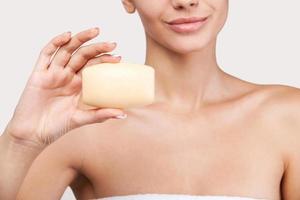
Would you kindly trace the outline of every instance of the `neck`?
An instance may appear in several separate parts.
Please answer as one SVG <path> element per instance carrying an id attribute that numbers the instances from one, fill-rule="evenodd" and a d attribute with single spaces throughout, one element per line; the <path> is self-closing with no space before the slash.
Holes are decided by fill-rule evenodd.
<path id="1" fill-rule="evenodd" d="M 218 67 L 215 52 L 216 40 L 200 51 L 191 52 L 187 54 L 180 54 L 170 50 L 162 46 L 147 36 L 146 43 L 147 41 L 146 58 L 145 64 L 152 66 L 155 70 L 155 95 L 158 102 L 162 103 L 164 102 L 177 107 L 192 110 L 196 110 L 204 104 L 217 99 L 220 98 L 221 92 L 223 85 L 224 77 L 225 73 Z"/>

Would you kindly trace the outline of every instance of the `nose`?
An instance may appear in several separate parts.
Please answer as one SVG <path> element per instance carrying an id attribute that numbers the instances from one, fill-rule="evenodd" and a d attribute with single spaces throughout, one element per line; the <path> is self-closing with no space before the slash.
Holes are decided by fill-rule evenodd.
<path id="1" fill-rule="evenodd" d="M 176 9 L 189 9 L 190 7 L 194 7 L 198 6 L 199 0 L 172 0 L 173 7 Z"/>

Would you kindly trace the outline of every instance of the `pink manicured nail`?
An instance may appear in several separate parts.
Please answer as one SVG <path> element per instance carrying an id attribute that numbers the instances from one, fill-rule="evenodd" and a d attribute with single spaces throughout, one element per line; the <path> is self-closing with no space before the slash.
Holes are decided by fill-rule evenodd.
<path id="1" fill-rule="evenodd" d="M 63 33 L 63 36 L 70 36 L 71 35 L 71 31 L 66 31 L 68 32 Z"/>
<path id="2" fill-rule="evenodd" d="M 124 114 L 113 117 L 119 119 L 123 119 L 127 118 L 127 114 L 125 112 Z"/>
<path id="3" fill-rule="evenodd" d="M 97 27 L 93 28 L 90 30 L 94 33 L 98 33 L 99 32 L 99 28 Z"/>
<path id="4" fill-rule="evenodd" d="M 112 54 L 113 57 L 121 57 L 121 55 L 116 54 Z"/>
<path id="5" fill-rule="evenodd" d="M 105 42 L 109 45 L 114 45 L 112 46 L 116 45 L 116 42 L 111 41 L 107 41 L 109 42 Z"/>

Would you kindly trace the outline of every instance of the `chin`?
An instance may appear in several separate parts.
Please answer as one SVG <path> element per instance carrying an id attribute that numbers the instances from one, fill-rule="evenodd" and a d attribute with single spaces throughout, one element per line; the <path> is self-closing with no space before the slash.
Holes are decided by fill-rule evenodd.
<path id="1" fill-rule="evenodd" d="M 186 54 L 195 52 L 200 51 L 208 47 L 211 42 L 210 40 L 205 40 L 201 39 L 195 40 L 196 39 L 188 41 L 184 39 L 181 39 L 181 41 L 170 42 L 169 45 L 169 49 L 170 49 L 175 52 L 179 54 Z"/>

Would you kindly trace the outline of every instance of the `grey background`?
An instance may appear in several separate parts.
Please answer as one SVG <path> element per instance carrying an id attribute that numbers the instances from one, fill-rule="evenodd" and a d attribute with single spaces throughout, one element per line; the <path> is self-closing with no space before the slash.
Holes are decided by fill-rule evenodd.
<path id="1" fill-rule="evenodd" d="M 108 0 L 66 1 L 58 0 L 44 1 L 34 0 L 18 1 L 14 0 L 6 1 L 0 0 L 0 22 L 1 26 L 0 49 L 1 60 L 0 85 L 1 96 L 0 113 L 0 132 L 2 133 L 13 112 L 30 73 L 41 49 L 54 36 L 69 30 L 75 33 L 88 28 L 97 26 L 102 30 L 99 36 L 86 44 L 102 41 L 115 41 L 119 44 L 113 53 L 122 55 L 124 61 L 143 63 L 145 56 L 145 45 L 143 29 L 137 13 L 131 15 L 127 14 L 123 8 L 120 0 Z M 299 0 L 287 0 L 283 1 L 275 0 L 253 0 L 249 1 L 233 0 L 230 4 L 228 20 L 219 36 L 217 49 L 218 61 L 223 70 L 242 79 L 258 83 L 281 84 L 300 87 L 300 61 L 299 57 L 300 47 Z M 69 187 L 62 198 L 62 200 L 75 199 Z"/>

